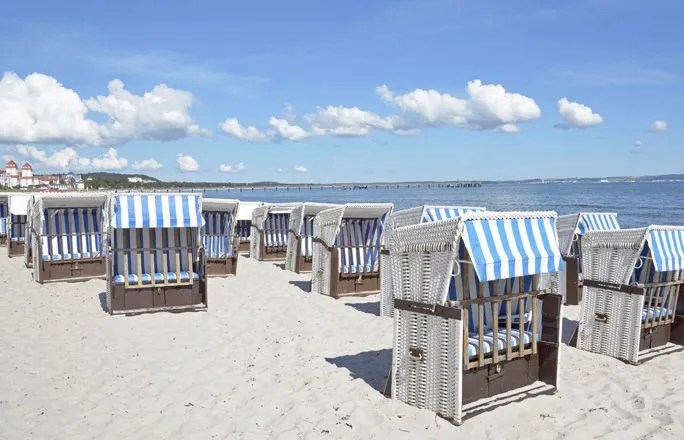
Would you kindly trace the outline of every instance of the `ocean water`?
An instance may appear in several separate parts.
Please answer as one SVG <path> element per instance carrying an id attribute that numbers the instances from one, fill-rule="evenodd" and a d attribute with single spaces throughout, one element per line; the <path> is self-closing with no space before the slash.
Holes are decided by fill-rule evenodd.
<path id="1" fill-rule="evenodd" d="M 605 183 L 503 184 L 485 184 L 477 188 L 377 187 L 369 185 L 368 189 L 315 189 L 293 190 L 215 191 L 211 190 L 204 193 L 206 197 L 233 198 L 248 201 L 281 202 L 298 202 L 302 201 L 340 203 L 365 202 L 393 202 L 396 210 L 427 204 L 477 206 L 499 211 L 522 210 L 555 210 L 559 215 L 578 212 L 616 212 L 622 228 L 645 226 L 651 224 L 684 225 L 684 182 L 659 182 L 654 183 Z"/>

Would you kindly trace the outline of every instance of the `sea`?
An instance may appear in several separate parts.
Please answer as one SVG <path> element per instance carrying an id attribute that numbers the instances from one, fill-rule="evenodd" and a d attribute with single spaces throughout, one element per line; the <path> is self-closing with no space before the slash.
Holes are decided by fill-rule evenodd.
<path id="1" fill-rule="evenodd" d="M 204 197 L 233 198 L 246 201 L 279 202 L 321 202 L 338 203 L 389 202 L 394 204 L 396 210 L 404 209 L 421 205 L 451 205 L 481 207 L 498 211 L 530 211 L 547 210 L 556 211 L 559 215 L 580 212 L 617 212 L 619 222 L 622 228 L 639 227 L 651 224 L 672 225 L 684 225 L 684 182 L 598 183 L 486 183 L 479 187 L 457 188 L 396 185 L 389 186 L 369 184 L 366 189 L 336 188 L 290 189 L 218 190 L 209 190 L 204 193 Z"/>

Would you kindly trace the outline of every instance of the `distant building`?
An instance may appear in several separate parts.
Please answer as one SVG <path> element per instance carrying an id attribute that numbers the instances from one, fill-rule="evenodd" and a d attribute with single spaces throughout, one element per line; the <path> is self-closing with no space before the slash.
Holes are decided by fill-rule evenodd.
<path id="1" fill-rule="evenodd" d="M 141 177 L 137 176 L 133 176 L 135 177 L 129 177 L 127 178 L 129 183 L 153 183 L 154 181 L 149 179 L 145 179 Z"/>
<path id="2" fill-rule="evenodd" d="M 16 163 L 10 159 L 7 163 L 4 170 L 0 170 L 0 186 L 11 188 L 36 188 L 54 190 L 84 190 L 85 186 L 80 175 L 68 174 L 63 176 L 59 175 L 34 175 L 33 168 L 29 162 L 24 163 L 20 171 Z"/>

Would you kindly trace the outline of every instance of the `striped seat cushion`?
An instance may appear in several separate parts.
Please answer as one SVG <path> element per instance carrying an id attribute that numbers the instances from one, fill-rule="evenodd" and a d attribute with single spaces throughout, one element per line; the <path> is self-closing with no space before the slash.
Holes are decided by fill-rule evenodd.
<path id="1" fill-rule="evenodd" d="M 289 213 L 269 213 L 264 223 L 264 227 L 265 245 L 277 247 L 287 246 L 289 227 Z"/>
<path id="2" fill-rule="evenodd" d="M 382 218 L 368 219 L 342 218 L 338 234 L 336 240 L 336 246 L 338 247 L 339 265 L 340 272 L 346 274 L 379 272 L 379 252 L 382 241 L 382 237 L 385 215 Z"/>
<path id="3" fill-rule="evenodd" d="M 315 216 L 311 216 L 307 215 L 304 219 L 302 226 L 301 235 L 301 247 L 300 251 L 302 257 L 312 257 L 313 253 L 314 222 Z"/>
<path id="4" fill-rule="evenodd" d="M 518 347 L 520 343 L 520 332 L 515 330 L 511 330 L 510 340 L 507 345 L 506 337 L 507 333 L 505 329 L 498 331 L 498 336 L 495 340 L 493 331 L 491 330 L 484 333 L 482 347 L 479 343 L 479 338 L 477 333 L 471 333 L 468 342 L 468 354 L 470 358 L 479 355 L 481 349 L 484 355 L 492 353 L 495 346 L 500 350 L 505 350 L 508 344 L 512 347 Z M 523 334 L 523 345 L 529 344 L 532 339 L 532 333 L 525 331 Z"/>
<path id="5" fill-rule="evenodd" d="M 207 257 L 212 258 L 219 258 L 232 257 L 234 253 L 232 238 L 232 234 L 234 217 L 232 212 L 207 211 L 203 211 L 203 215 L 205 223 L 202 232 L 205 250 Z"/>
<path id="6" fill-rule="evenodd" d="M 41 256 L 43 261 L 59 261 L 92 258 L 99 258 L 104 256 L 102 245 L 102 209 L 98 207 L 85 207 L 81 208 L 47 208 L 43 210 L 43 229 L 41 235 Z"/>
<path id="7" fill-rule="evenodd" d="M 649 320 L 656 318 L 655 319 L 663 318 L 667 316 L 671 316 L 673 312 L 666 307 L 655 307 L 651 306 L 651 307 L 644 306 L 642 313 L 642 321 L 646 321 L 647 316 Z"/>
<path id="8" fill-rule="evenodd" d="M 168 279 L 164 281 L 164 275 L 161 273 L 154 273 L 155 282 L 161 282 L 168 281 L 175 282 L 177 278 L 175 273 L 168 273 Z M 125 279 L 124 275 L 117 275 L 113 278 L 115 284 L 124 284 Z M 151 274 L 142 273 L 141 276 L 143 283 L 151 283 Z M 129 274 L 128 279 L 129 283 L 138 283 L 138 276 L 134 274 Z M 189 273 L 184 271 L 185 272 L 180 272 L 181 282 L 189 281 Z M 193 280 L 199 280 L 199 274 L 194 272 L 193 273 Z"/>

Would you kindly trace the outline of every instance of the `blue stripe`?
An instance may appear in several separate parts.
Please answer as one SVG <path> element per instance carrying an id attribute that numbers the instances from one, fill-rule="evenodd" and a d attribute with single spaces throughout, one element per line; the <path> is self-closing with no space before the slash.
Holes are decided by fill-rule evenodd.
<path id="1" fill-rule="evenodd" d="M 190 207 L 194 200 L 194 197 L 188 196 L 184 196 L 186 197 L 182 197 L 183 204 L 182 207 L 183 216 L 183 220 L 187 220 L 189 223 L 190 215 Z M 182 223 L 179 226 L 183 227 L 186 224 Z"/>
<path id="2" fill-rule="evenodd" d="M 152 226 L 150 217 L 148 200 L 145 198 L 143 199 L 142 200 L 142 208 L 143 224 L 143 228 L 148 228 Z"/>

